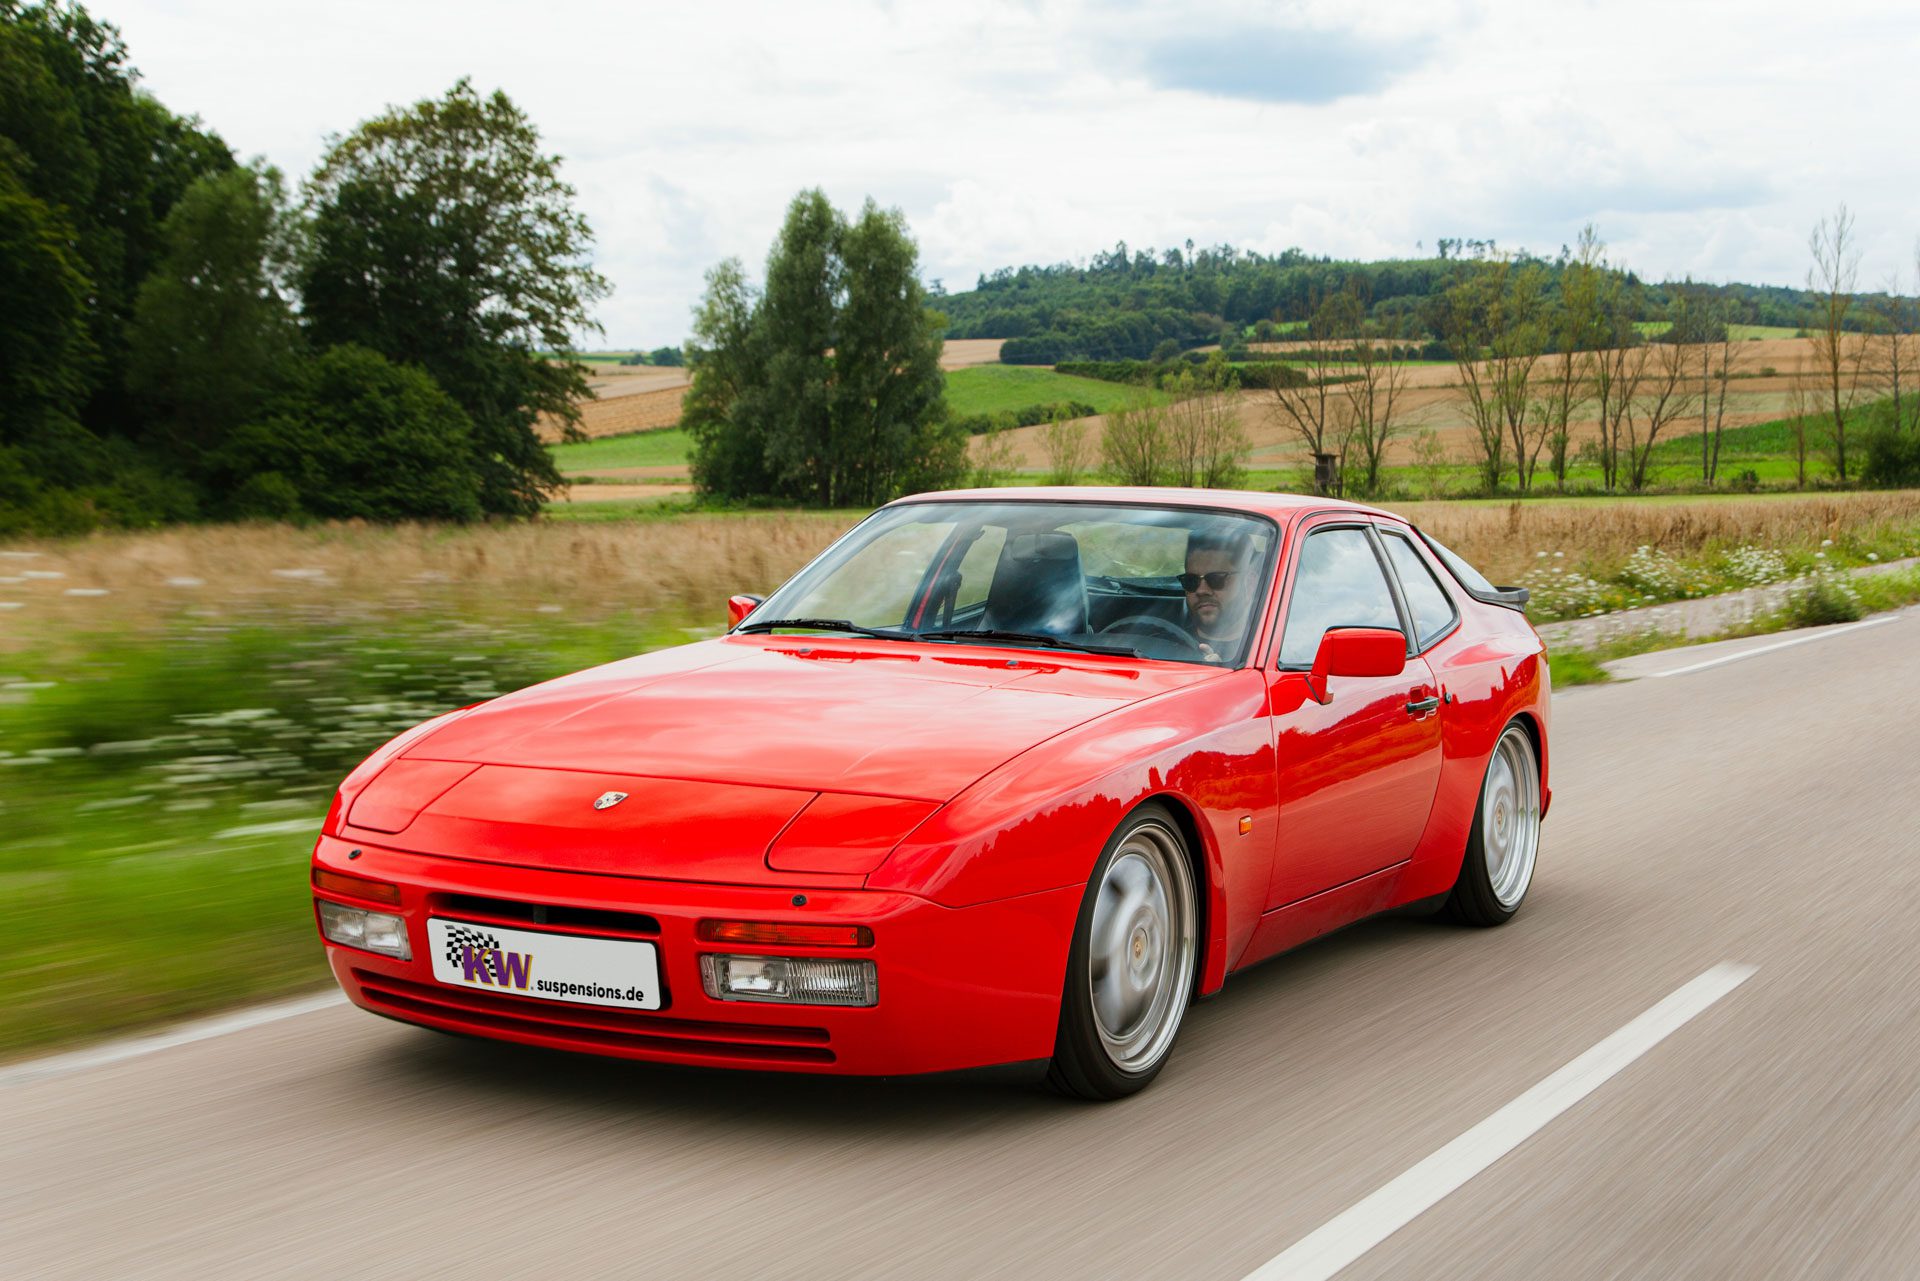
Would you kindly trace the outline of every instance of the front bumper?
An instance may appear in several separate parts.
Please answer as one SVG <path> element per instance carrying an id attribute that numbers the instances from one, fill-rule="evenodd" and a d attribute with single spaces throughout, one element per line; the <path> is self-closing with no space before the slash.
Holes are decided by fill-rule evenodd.
<path id="1" fill-rule="evenodd" d="M 449 1031 L 587 1053 L 693 1065 L 855 1074 L 921 1073 L 1043 1058 L 1052 1054 L 1067 952 L 1083 890 L 1076 886 L 955 910 L 905 893 L 733 886 L 560 872 L 417 855 L 322 836 L 314 854 L 314 867 L 399 885 L 406 926 L 414 958 L 407 962 L 325 942 L 332 971 L 353 1003 L 388 1017 Z M 542 931 L 646 939 L 657 946 L 664 1004 L 658 1012 L 605 1008 L 444 984 L 433 978 L 427 933 L 429 915 Z M 868 925 L 875 936 L 871 949 L 764 949 L 779 956 L 871 957 L 878 971 L 878 1004 L 849 1008 L 718 1001 L 705 995 L 699 969 L 700 954 L 755 950 L 696 941 L 695 924 L 702 918 Z M 566 923 L 537 922 L 520 913 L 522 907 L 569 909 L 551 914 Z"/>

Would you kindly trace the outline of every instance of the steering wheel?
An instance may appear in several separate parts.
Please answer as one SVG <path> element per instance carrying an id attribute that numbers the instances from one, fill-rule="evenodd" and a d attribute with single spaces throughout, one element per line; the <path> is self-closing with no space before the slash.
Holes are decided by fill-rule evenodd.
<path id="1" fill-rule="evenodd" d="M 1201 652 L 1200 644 L 1196 637 L 1180 625 L 1157 615 L 1147 614 L 1137 614 L 1119 619 L 1101 628 L 1100 634 L 1132 631 L 1136 632 L 1143 631 L 1155 634 L 1197 654 Z"/>

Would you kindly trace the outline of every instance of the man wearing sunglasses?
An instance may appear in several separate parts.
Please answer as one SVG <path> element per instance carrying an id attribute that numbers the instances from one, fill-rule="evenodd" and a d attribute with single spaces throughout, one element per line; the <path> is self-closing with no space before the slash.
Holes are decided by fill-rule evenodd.
<path id="1" fill-rule="evenodd" d="M 1185 558 L 1186 571 L 1179 580 L 1185 595 L 1187 629 L 1193 633 L 1203 656 L 1209 661 L 1230 662 L 1237 653 L 1246 624 L 1245 579 L 1251 548 L 1246 536 L 1199 530 L 1190 535 Z"/>

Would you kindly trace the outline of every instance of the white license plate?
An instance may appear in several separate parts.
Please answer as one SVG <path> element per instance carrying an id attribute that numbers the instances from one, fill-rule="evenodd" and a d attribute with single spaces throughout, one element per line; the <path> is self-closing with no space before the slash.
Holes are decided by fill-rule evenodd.
<path id="1" fill-rule="evenodd" d="M 431 918 L 428 922 L 434 978 L 447 985 L 564 1002 L 652 1010 L 662 1006 L 656 946 L 651 942 L 592 938 L 508 929 L 497 926 Z"/>

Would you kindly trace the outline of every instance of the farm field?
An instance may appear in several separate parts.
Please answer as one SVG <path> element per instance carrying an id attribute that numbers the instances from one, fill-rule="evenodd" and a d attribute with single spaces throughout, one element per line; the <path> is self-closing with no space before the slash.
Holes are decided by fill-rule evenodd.
<path id="1" fill-rule="evenodd" d="M 965 416 L 1011 412 L 1034 405 L 1075 401 L 1094 406 L 1099 413 L 1112 412 L 1142 397 L 1142 391 L 1119 383 L 1059 373 L 1045 366 L 1013 366 L 994 364 L 955 369 L 947 375 L 946 394 L 950 412 L 957 416 Z M 1145 393 L 1151 400 L 1165 401 L 1164 393 Z"/>
<path id="2" fill-rule="evenodd" d="M 684 476 L 686 440 L 681 433 L 665 431 L 678 422 L 686 371 L 635 367 L 592 379 L 601 399 L 582 407 L 589 444 L 555 443 L 563 473 L 617 480 L 659 481 Z M 1008 412 L 1032 405 L 1077 400 L 1108 413 L 1138 393 L 1119 384 L 1060 374 L 1048 368 L 994 364 L 999 340 L 959 340 L 947 345 L 949 405 L 959 416 Z M 1472 427 L 1457 397 L 1457 371 L 1451 362 L 1420 362 L 1409 367 L 1402 396 L 1404 433 L 1389 449 L 1388 464 L 1396 476 L 1415 466 L 1414 438 L 1424 428 L 1437 433 L 1446 459 L 1439 469 L 1423 469 L 1416 480 L 1409 471 L 1401 489 L 1442 494 L 1473 485 L 1469 462 Z M 1757 334 L 1739 348 L 1735 380 L 1728 398 L 1727 426 L 1739 427 L 1781 419 L 1792 410 L 1795 376 L 1811 372 L 1811 343 L 1751 326 Z M 1238 396 L 1237 417 L 1250 445 L 1249 465 L 1256 470 L 1285 472 L 1308 466 L 1307 453 L 1294 430 L 1276 417 L 1270 392 L 1243 392 Z M 1659 482 L 1686 480 L 1683 440 L 1698 427 L 1696 419 L 1676 423 L 1659 449 Z M 1037 471 L 1046 465 L 1040 427 L 1011 429 L 1006 436 L 1018 470 Z M 1764 484 L 1795 478 L 1796 468 L 1771 447 L 1741 458 Z M 1573 423 L 1574 447 L 1598 433 L 1591 410 Z M 1809 459 L 1809 477 L 1824 475 L 1828 465 L 1819 457 Z M 1279 356 L 1297 348 L 1297 344 L 1282 342 L 1262 345 Z M 1095 438 L 1104 420 L 1097 415 L 1084 421 Z M 575 491 L 574 503 L 611 497 Z M 659 440 L 640 444 L 641 433 L 658 434 Z M 1585 484 L 1598 478 L 1596 471 L 1575 478 Z M 1542 363 L 1550 371 L 1557 358 L 1549 357 Z"/>
<path id="3" fill-rule="evenodd" d="M 615 354 L 599 360 L 596 355 L 576 357 L 592 367 L 587 383 L 597 398 L 582 404 L 580 430 L 590 439 L 665 429 L 679 424 L 682 398 L 690 380 L 690 372 L 684 367 L 619 366 Z M 1003 339 L 974 339 L 949 341 L 943 349 L 942 368 L 956 370 L 997 363 Z M 543 418 L 536 428 L 543 440 L 555 443 L 562 438 L 558 422 Z"/>
<path id="4" fill-rule="evenodd" d="M 683 429 L 668 429 L 581 442 L 561 443 L 550 446 L 550 451 L 561 471 L 568 474 L 593 473 L 632 468 L 672 467 L 684 475 L 691 440 Z"/>
<path id="5" fill-rule="evenodd" d="M 1468 478 L 1472 426 L 1459 400 L 1457 370 L 1450 364 L 1415 366 L 1408 371 L 1401 402 L 1404 433 L 1389 447 L 1388 464 L 1395 469 L 1413 467 L 1415 434 L 1429 428 L 1439 437 L 1449 474 Z M 1812 372 L 1812 345 L 1804 339 L 1764 339 L 1743 345 L 1728 401 L 1727 426 L 1741 426 L 1779 419 L 1792 409 L 1794 375 Z M 1251 446 L 1249 465 L 1256 469 L 1304 469 L 1311 464 L 1297 431 L 1276 416 L 1272 393 L 1248 391 L 1237 395 L 1236 417 Z M 1024 428 L 1007 433 L 1019 469 L 1038 472 L 1046 464 L 1039 428 Z M 1598 434 L 1597 417 L 1590 407 L 1571 424 L 1574 447 Z M 1698 451 L 1698 417 L 1670 428 L 1671 449 L 1692 434 L 1693 450 Z M 1096 438 L 1103 419 L 1086 419 Z M 1547 357 L 1542 366 L 1550 370 L 1557 358 Z M 1266 344 L 1278 352 L 1293 344 Z M 1810 467 L 1810 475 L 1822 474 L 1818 465 Z M 1790 469 L 1774 477 L 1781 480 L 1792 474 Z"/>
<path id="6" fill-rule="evenodd" d="M 566 507 L 639 498 L 650 501 L 684 490 L 689 443 L 684 433 L 660 426 L 663 419 L 677 420 L 679 388 L 618 395 L 587 407 L 601 429 L 638 421 L 642 426 L 603 432 L 591 441 L 551 445 L 563 474 L 601 482 L 574 487 Z M 1723 480 L 1750 469 L 1759 485 L 1787 485 L 1799 478 L 1784 420 L 1795 406 L 1794 375 L 1810 372 L 1810 344 L 1804 339 L 1765 338 L 1752 342 L 1730 387 L 1720 469 Z M 1435 497 L 1477 489 L 1479 477 L 1471 462 L 1473 429 L 1458 396 L 1456 369 L 1449 363 L 1412 366 L 1401 398 L 1403 430 L 1387 451 L 1387 477 L 1391 491 Z M 1124 385 L 1057 373 L 1048 368 L 991 364 L 963 365 L 949 372 L 948 393 L 951 410 L 960 416 L 1009 412 L 1035 404 L 1077 400 L 1108 412 L 1140 394 Z M 1272 393 L 1249 391 L 1236 396 L 1237 419 L 1249 442 L 1250 482 L 1266 488 L 1298 488 L 1308 483 L 1309 458 L 1296 431 L 1276 415 Z M 1655 449 L 1652 484 L 1685 485 L 1699 478 L 1699 419 L 1691 416 L 1673 425 Z M 1046 466 L 1041 427 L 1011 429 L 1005 434 L 1017 471 L 1030 480 Z M 1806 477 L 1816 481 L 1833 473 L 1818 429 L 1810 434 Z M 1598 488 L 1602 478 L 1597 466 L 1576 460 L 1568 471 L 1571 489 Z M 1442 457 L 1424 463 L 1415 456 L 1416 436 L 1425 428 L 1436 434 Z M 1572 423 L 1573 451 L 1598 433 L 1591 408 Z M 683 375 L 679 370 L 639 370 L 657 383 Z M 1104 416 L 1083 419 L 1091 440 L 1097 440 Z"/>
<path id="7" fill-rule="evenodd" d="M 1744 342 L 1794 338 L 1801 335 L 1803 331 L 1792 326 L 1773 326 L 1735 323 L 1727 326 L 1729 337 L 1736 342 Z M 1654 337 L 1669 331 L 1672 321 L 1658 320 L 1635 322 L 1635 328 L 1645 337 Z"/>

